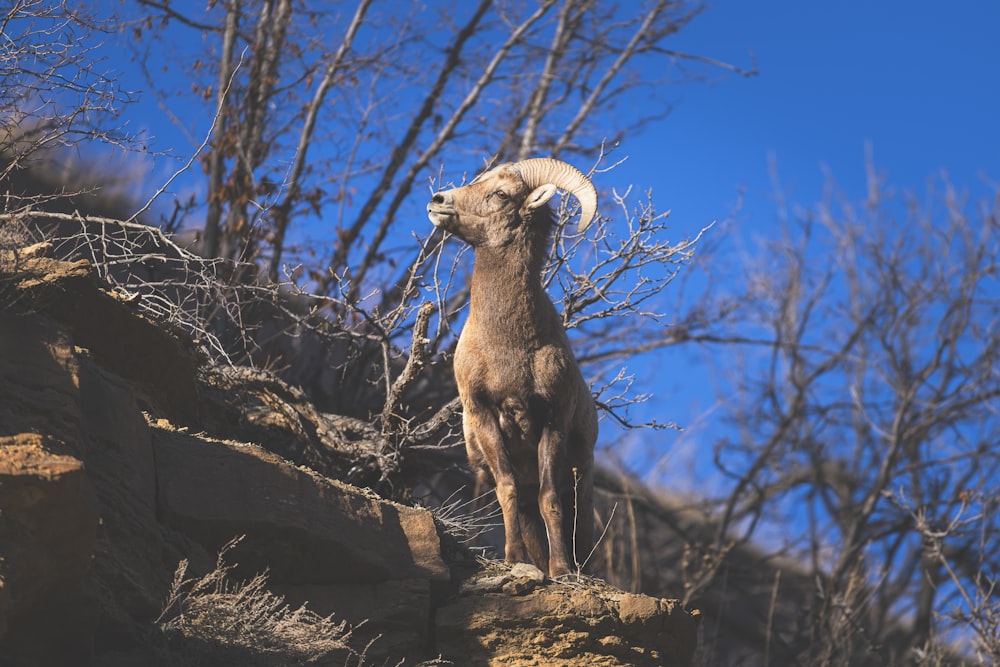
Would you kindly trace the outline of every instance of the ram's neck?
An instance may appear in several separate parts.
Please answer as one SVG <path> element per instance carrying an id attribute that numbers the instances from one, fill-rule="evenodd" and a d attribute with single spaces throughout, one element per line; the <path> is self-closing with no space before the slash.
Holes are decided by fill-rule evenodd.
<path id="1" fill-rule="evenodd" d="M 540 325 L 543 329 L 552 311 L 552 306 L 541 284 L 542 252 L 528 253 L 514 244 L 501 248 L 477 248 L 471 286 L 470 316 L 487 331 L 502 336 L 511 336 L 520 339 L 539 336 Z"/>

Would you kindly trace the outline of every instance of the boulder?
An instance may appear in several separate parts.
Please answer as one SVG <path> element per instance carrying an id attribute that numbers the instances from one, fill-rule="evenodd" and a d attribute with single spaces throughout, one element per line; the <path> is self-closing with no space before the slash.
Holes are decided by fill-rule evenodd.
<path id="1" fill-rule="evenodd" d="M 526 576 L 515 572 L 495 572 L 502 564 L 475 574 L 460 587 L 457 595 L 443 603 L 436 611 L 436 650 L 444 657 L 464 666 L 552 667 L 576 664 L 597 667 L 665 667 L 690 665 L 697 645 L 698 614 L 683 610 L 677 602 L 618 591 L 597 580 L 556 582 L 526 587 L 524 594 L 516 594 L 517 588 L 509 585 Z"/>

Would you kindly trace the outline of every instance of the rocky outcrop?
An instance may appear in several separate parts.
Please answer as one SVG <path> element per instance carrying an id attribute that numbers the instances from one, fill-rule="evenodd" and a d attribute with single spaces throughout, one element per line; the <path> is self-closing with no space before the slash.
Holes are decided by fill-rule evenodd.
<path id="1" fill-rule="evenodd" d="M 89 622 L 89 604 L 84 591 L 85 578 L 94 552 L 98 518 L 82 462 L 74 457 L 54 453 L 41 437 L 34 434 L 0 438 L 0 608 L 0 637 L 23 638 L 21 654 L 26 663 L 62 662 L 67 664 L 90 648 L 94 625 Z M 65 629 L 56 636 L 36 631 L 42 626 Z M 30 645 L 44 641 L 46 645 L 37 649 Z"/>
<path id="2" fill-rule="evenodd" d="M 618 591 L 595 580 L 565 584 L 541 585 L 543 574 L 532 566 L 515 566 L 510 572 L 501 566 L 493 566 L 494 572 L 482 571 L 464 582 L 458 595 L 448 600 L 436 611 L 437 646 L 447 648 L 446 655 L 465 656 L 464 665 L 499 665 L 576 664 L 600 667 L 640 666 L 645 667 L 689 665 L 696 646 L 697 615 L 681 610 L 676 602 Z M 518 568 L 534 570 L 535 574 L 519 574 Z"/>
<path id="3" fill-rule="evenodd" d="M 304 602 L 315 612 L 349 622 L 356 653 L 375 664 L 414 664 L 439 657 L 456 665 L 685 665 L 694 651 L 696 618 L 668 601 L 628 594 L 591 582 L 551 583 L 531 568 L 482 567 L 450 555 L 431 513 L 394 503 L 283 459 L 290 445 L 226 440 L 239 426 L 220 427 L 224 411 L 204 414 L 215 406 L 233 406 L 237 401 L 220 398 L 220 385 L 206 386 L 197 353 L 180 337 L 136 314 L 129 303 L 101 287 L 86 262 L 68 263 L 24 255 L 0 258 L 0 578 L 0 665 L 145 664 L 156 657 L 156 623 L 172 590 L 178 562 L 188 561 L 190 572 L 209 572 L 216 566 L 216 553 L 236 536 L 246 536 L 225 554 L 237 579 L 267 571 L 269 589 L 294 607 Z M 177 653 L 201 664 L 295 664 L 287 655 L 206 646 L 202 637 Z M 337 448 L 335 427 L 310 433 L 305 449 Z M 330 656 L 328 664 L 344 664 L 344 655 Z"/>

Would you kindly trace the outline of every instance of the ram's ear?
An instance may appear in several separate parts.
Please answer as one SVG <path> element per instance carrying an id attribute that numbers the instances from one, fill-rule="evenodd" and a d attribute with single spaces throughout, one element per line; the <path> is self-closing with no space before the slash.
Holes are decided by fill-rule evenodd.
<path id="1" fill-rule="evenodd" d="M 524 207 L 528 209 L 535 209 L 547 203 L 552 198 L 556 191 L 556 186 L 551 184 L 545 184 L 536 188 L 530 193 L 525 202 Z"/>

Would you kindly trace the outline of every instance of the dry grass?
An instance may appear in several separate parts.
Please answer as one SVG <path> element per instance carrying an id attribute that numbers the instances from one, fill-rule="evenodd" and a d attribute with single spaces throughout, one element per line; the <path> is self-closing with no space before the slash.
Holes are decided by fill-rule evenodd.
<path id="1" fill-rule="evenodd" d="M 267 574 L 258 574 L 248 581 L 235 581 L 232 576 L 233 565 L 225 563 L 225 554 L 239 542 L 238 538 L 220 550 L 215 569 L 201 577 L 188 578 L 188 561 L 181 561 L 176 571 L 167 601 L 157 623 L 171 650 L 191 657 L 196 652 L 201 660 L 227 661 L 246 660 L 245 664 L 264 665 L 310 664 L 363 665 L 364 651 L 358 652 L 349 645 L 351 632 L 346 623 L 335 621 L 332 616 L 320 616 L 303 605 L 293 610 L 281 597 L 267 590 Z"/>

